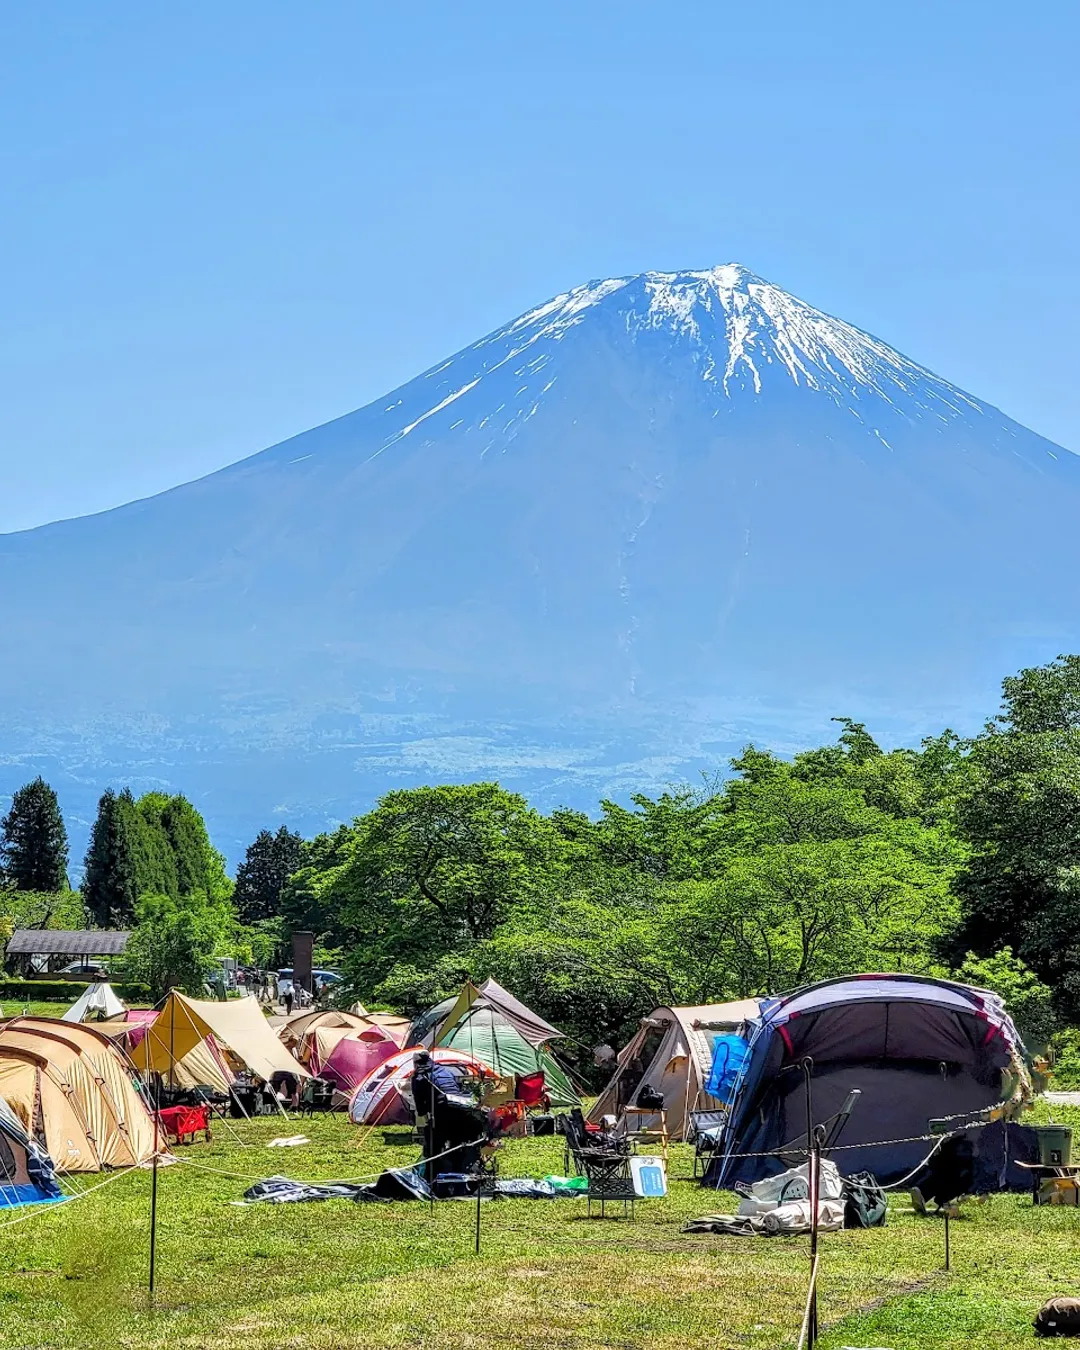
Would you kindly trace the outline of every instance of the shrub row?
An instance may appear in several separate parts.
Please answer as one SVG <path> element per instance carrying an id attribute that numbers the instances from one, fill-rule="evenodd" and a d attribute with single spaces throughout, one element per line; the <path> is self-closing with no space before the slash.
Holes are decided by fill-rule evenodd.
<path id="1" fill-rule="evenodd" d="M 85 981 L 36 979 L 32 980 L 0 979 L 0 1007 L 5 1001 L 20 1002 L 55 1002 L 72 1003 L 85 991 L 89 983 Z M 149 1002 L 149 990 L 146 985 L 134 983 L 117 983 L 112 986 L 118 997 L 129 1003 Z"/>

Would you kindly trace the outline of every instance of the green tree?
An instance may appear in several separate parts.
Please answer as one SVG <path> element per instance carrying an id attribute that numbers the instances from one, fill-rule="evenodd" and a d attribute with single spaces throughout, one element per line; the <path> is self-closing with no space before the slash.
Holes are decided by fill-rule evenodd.
<path id="1" fill-rule="evenodd" d="M 1054 1011 L 1052 990 L 1015 956 L 1009 946 L 989 957 L 980 958 L 970 952 L 955 974 L 959 981 L 993 992 L 1002 998 L 1029 1051 L 1044 1051 L 1057 1029 L 1057 1019 Z"/>
<path id="2" fill-rule="evenodd" d="M 283 825 L 274 833 L 267 829 L 262 830 L 248 848 L 243 862 L 237 872 L 234 900 L 241 921 L 248 924 L 277 917 L 281 912 L 282 898 L 290 878 L 300 867 L 304 857 L 303 839 Z"/>
<path id="3" fill-rule="evenodd" d="M 136 842 L 133 836 L 133 812 L 129 809 L 130 793 L 125 801 L 109 788 L 101 796 L 84 864 L 83 899 L 92 920 L 100 927 L 118 927 L 134 922 L 138 888 L 136 861 Z"/>
<path id="4" fill-rule="evenodd" d="M 6 887 L 17 891 L 55 893 L 67 890 L 68 843 L 66 830 L 55 792 L 40 776 L 15 792 L 10 809 L 0 822 L 0 880 Z"/>
<path id="5" fill-rule="evenodd" d="M 199 892 L 179 902 L 167 895 L 141 897 L 138 906 L 138 921 L 124 953 L 125 971 L 129 979 L 147 984 L 155 1001 L 173 988 L 198 996 L 218 969 L 218 957 L 228 943 L 231 916 L 225 908 L 209 900 Z"/>
<path id="6" fill-rule="evenodd" d="M 346 967 L 354 993 L 361 998 L 387 978 L 397 961 L 422 967 L 446 955 L 464 954 L 491 935 L 511 910 L 528 896 L 541 892 L 561 858 L 559 837 L 548 822 L 518 796 L 490 783 L 402 790 L 390 793 L 329 851 L 340 859 L 324 885 L 300 872 L 297 882 L 317 894 L 322 911 L 333 913 L 337 940 L 327 945 L 349 945 L 353 950 Z"/>
<path id="7" fill-rule="evenodd" d="M 165 894 L 177 900 L 180 893 L 175 856 L 162 822 L 163 813 L 170 799 L 163 793 L 147 793 L 136 802 L 129 788 L 125 788 L 117 797 L 118 810 L 125 816 L 129 836 L 132 842 L 136 876 L 136 895 Z"/>
<path id="8" fill-rule="evenodd" d="M 179 896 L 184 897 L 201 891 L 216 900 L 226 899 L 232 892 L 232 885 L 226 873 L 224 858 L 212 845 L 203 816 L 182 794 L 167 798 L 160 815 L 161 827 L 173 855 Z"/>
<path id="9" fill-rule="evenodd" d="M 1080 1012 L 1080 809 L 1080 658 L 1069 656 L 1005 679 L 1002 712 L 966 748 L 955 808 L 958 828 L 972 846 L 971 858 L 958 881 L 964 916 L 954 943 L 954 959 L 960 960 L 968 950 L 986 958 L 1007 945 L 1053 989 L 1060 1013 L 1076 1018 Z"/>

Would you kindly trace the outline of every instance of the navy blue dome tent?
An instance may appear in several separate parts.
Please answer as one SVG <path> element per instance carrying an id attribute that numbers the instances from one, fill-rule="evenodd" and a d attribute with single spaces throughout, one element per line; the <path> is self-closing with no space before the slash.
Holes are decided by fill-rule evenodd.
<path id="1" fill-rule="evenodd" d="M 52 1161 L 45 1149 L 32 1139 L 21 1121 L 3 1097 L 0 1097 L 0 1209 L 30 1204 L 60 1202 L 64 1197 L 56 1180 Z"/>
<path id="2" fill-rule="evenodd" d="M 841 1115 L 854 1089 L 860 1092 L 837 1143 L 868 1145 L 834 1155 L 842 1173 L 869 1170 L 885 1184 L 902 1179 L 927 1154 L 929 1121 L 954 1116 L 956 1125 L 986 1116 L 1011 1096 L 1017 1106 L 1030 1096 L 1030 1081 L 1023 1060 L 1023 1045 L 1000 999 L 993 994 L 943 980 L 895 974 L 842 977 L 809 986 L 786 996 L 763 1001 L 758 1019 L 750 1026 L 748 1055 L 731 1092 L 727 1124 L 704 1181 L 716 1187 L 755 1182 L 800 1160 L 784 1154 L 785 1146 L 806 1147 L 805 1059 L 810 1058 L 815 1126 Z M 1004 1124 L 972 1133 L 996 1137 L 984 1142 L 999 1152 L 1008 1145 Z M 994 1163 L 1002 1179 L 1005 1185 L 1005 1168 Z"/>

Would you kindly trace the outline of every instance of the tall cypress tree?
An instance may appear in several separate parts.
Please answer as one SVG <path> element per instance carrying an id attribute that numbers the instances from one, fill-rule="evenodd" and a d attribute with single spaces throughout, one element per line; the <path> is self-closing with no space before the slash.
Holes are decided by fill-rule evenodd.
<path id="1" fill-rule="evenodd" d="M 101 797 L 84 864 L 83 900 L 95 923 L 102 927 L 116 927 L 133 923 L 135 916 L 135 903 L 139 893 L 136 856 L 137 848 L 134 802 L 128 789 L 118 795 L 109 789 Z"/>
<path id="2" fill-rule="evenodd" d="M 134 850 L 137 896 L 152 895 L 164 895 L 176 900 L 179 895 L 176 862 L 171 845 L 163 824 L 163 815 L 170 799 L 163 793 L 146 793 L 136 802 L 128 788 L 118 795 L 118 808 L 127 816 Z"/>
<path id="3" fill-rule="evenodd" d="M 179 896 L 188 896 L 198 891 L 210 896 L 214 888 L 214 868 L 212 856 L 213 851 L 203 817 L 182 794 L 169 797 L 161 816 L 161 823 L 174 855 Z"/>
<path id="4" fill-rule="evenodd" d="M 20 891 L 54 893 L 67 889 L 68 839 L 55 792 L 40 776 L 15 792 L 10 809 L 0 822 L 0 876 L 8 887 Z"/>
<path id="5" fill-rule="evenodd" d="M 245 859 L 238 870 L 233 898 L 242 922 L 249 923 L 275 917 L 280 913 L 282 894 L 289 877 L 300 867 L 303 854 L 303 842 L 300 835 L 281 826 L 275 835 L 264 828 L 247 850 Z"/>

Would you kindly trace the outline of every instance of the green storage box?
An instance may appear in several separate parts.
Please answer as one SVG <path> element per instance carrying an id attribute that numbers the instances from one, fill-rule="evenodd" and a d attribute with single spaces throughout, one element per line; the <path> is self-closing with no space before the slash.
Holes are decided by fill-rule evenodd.
<path id="1" fill-rule="evenodd" d="M 1034 1127 L 1038 1137 L 1040 1157 L 1040 1162 L 1045 1166 L 1065 1166 L 1071 1164 L 1072 1142 L 1072 1131 L 1070 1127 L 1054 1125 L 1040 1125 Z"/>

